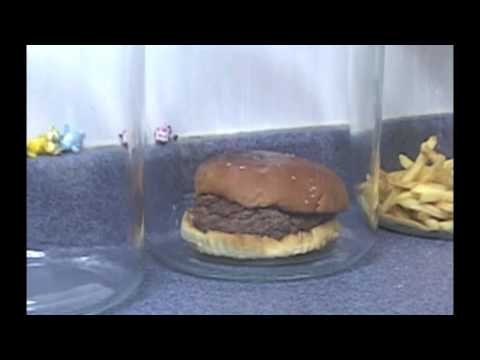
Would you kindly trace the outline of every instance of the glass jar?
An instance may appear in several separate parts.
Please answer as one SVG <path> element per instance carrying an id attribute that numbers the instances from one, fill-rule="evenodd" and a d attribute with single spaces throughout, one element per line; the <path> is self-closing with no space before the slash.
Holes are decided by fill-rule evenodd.
<path id="1" fill-rule="evenodd" d="M 98 313 L 120 302 L 133 292 L 141 282 L 143 263 L 143 132 L 144 106 L 144 46 L 28 46 L 27 51 L 27 246 L 27 314 L 89 314 Z M 119 143 L 119 133 L 128 146 L 123 148 Z M 108 125 L 113 123 L 119 128 L 115 131 Z"/>
<path id="2" fill-rule="evenodd" d="M 373 182 L 378 181 L 379 173 L 378 149 L 381 129 L 384 46 L 147 46 L 147 101 L 148 137 L 145 158 L 145 228 L 148 247 L 156 259 L 173 269 L 196 276 L 229 280 L 262 281 L 301 279 L 326 275 L 350 268 L 373 247 L 376 235 L 378 192 L 373 191 L 362 203 L 364 207 L 373 209 L 368 217 L 363 216 L 358 200 L 358 188 L 368 175 Z M 307 168 L 323 165 L 335 173 L 346 188 L 349 200 L 348 209 L 329 209 L 340 226 L 333 239 L 311 246 L 310 240 L 322 236 L 326 222 L 319 217 L 328 210 L 301 205 L 293 194 L 283 203 L 272 201 L 268 204 L 241 202 L 240 198 L 249 196 L 250 192 L 260 191 L 278 200 L 282 193 L 300 191 L 297 185 L 288 186 L 288 181 L 312 181 L 305 202 L 316 201 L 317 190 L 326 191 L 326 196 L 337 205 L 340 201 L 334 186 L 306 178 L 301 170 L 298 176 L 283 173 L 303 160 L 311 161 Z M 184 222 L 192 208 L 201 206 L 201 195 L 210 195 L 214 205 L 205 205 L 207 215 L 217 215 L 215 222 L 193 230 Z M 215 168 L 205 168 L 203 177 L 213 177 L 215 193 L 199 189 L 199 166 L 218 155 L 234 173 Z M 248 168 L 238 162 L 238 152 L 265 151 L 284 154 L 248 153 L 259 172 L 247 181 Z M 288 230 L 278 230 L 269 225 L 267 230 L 259 229 L 269 221 L 281 224 L 280 217 L 293 226 Z M 282 183 L 275 194 L 267 184 Z M 259 219 L 260 226 L 244 219 Z M 227 183 L 223 197 L 218 189 Z M 299 239 L 305 239 L 305 247 L 301 248 Z M 269 175 L 260 180 L 262 170 Z M 308 215 L 313 222 L 305 226 Z M 235 161 L 224 160 L 233 154 Z"/>
<path id="3" fill-rule="evenodd" d="M 380 226 L 385 229 L 420 237 L 453 240 L 453 45 L 411 45 L 409 46 L 389 46 L 386 56 L 390 68 L 385 79 L 385 96 L 383 128 L 381 143 L 381 177 L 379 186 L 380 204 L 379 208 Z"/>

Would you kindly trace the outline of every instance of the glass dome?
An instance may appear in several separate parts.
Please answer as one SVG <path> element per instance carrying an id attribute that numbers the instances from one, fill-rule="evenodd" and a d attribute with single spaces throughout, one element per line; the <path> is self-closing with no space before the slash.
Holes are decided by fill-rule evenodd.
<path id="1" fill-rule="evenodd" d="M 375 244 L 380 170 L 379 148 L 381 136 L 384 46 L 148 46 L 147 51 L 147 136 L 145 153 L 145 233 L 147 246 L 156 259 L 174 270 L 202 277 L 230 280 L 259 281 L 293 280 L 327 275 L 351 268 Z M 368 178 L 371 184 L 368 190 L 362 183 Z M 343 190 L 349 199 L 346 206 Z M 359 198 L 359 189 L 365 196 Z"/>
<path id="2" fill-rule="evenodd" d="M 385 79 L 385 110 L 381 143 L 381 168 L 379 182 L 379 220 L 381 228 L 424 238 L 453 240 L 453 219 L 454 215 L 453 188 L 453 45 L 429 45 L 413 46 L 389 46 L 387 57 L 390 68 Z"/>
<path id="3" fill-rule="evenodd" d="M 27 53 L 27 242 L 27 314 L 89 314 L 98 313 L 120 302 L 132 293 L 141 282 L 143 257 L 143 150 L 144 88 L 144 46 L 27 46 Z M 114 134 L 109 126 L 113 122 L 119 127 Z M 125 147 L 118 145 L 119 136 L 124 141 Z"/>

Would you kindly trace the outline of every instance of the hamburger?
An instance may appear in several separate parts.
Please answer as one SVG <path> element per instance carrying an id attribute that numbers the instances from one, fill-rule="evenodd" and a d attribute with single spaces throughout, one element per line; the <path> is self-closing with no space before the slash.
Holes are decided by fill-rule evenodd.
<path id="1" fill-rule="evenodd" d="M 194 205 L 184 213 L 181 224 L 181 237 L 190 243 L 201 253 L 240 259 L 253 259 L 285 257 L 306 253 L 323 248 L 338 237 L 341 227 L 336 218 L 337 214 L 347 209 L 349 202 L 347 191 L 343 182 L 333 171 L 322 165 L 293 155 L 266 151 L 252 151 L 240 153 L 223 154 L 211 158 L 201 164 L 197 169 L 194 180 L 195 192 Z"/>

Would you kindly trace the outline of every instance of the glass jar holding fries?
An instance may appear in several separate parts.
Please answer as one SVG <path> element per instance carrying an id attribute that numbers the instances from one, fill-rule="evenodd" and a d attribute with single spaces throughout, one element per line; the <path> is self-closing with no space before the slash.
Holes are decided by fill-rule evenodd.
<path id="1" fill-rule="evenodd" d="M 389 229 L 429 237 L 451 238 L 453 234 L 453 215 L 454 211 L 453 200 L 453 158 L 449 159 L 444 155 L 434 150 L 438 142 L 437 136 L 432 136 L 421 144 L 420 152 L 414 161 L 404 154 L 399 154 L 398 159 L 401 170 L 389 172 L 380 169 L 378 196 L 379 200 L 378 210 L 380 226 Z M 362 190 L 371 185 L 367 182 L 360 186 Z"/>
<path id="2" fill-rule="evenodd" d="M 395 117 L 383 116 L 380 146 L 379 175 L 376 177 L 378 184 L 374 183 L 373 176 L 367 176 L 366 181 L 358 185 L 359 195 L 364 203 L 376 193 L 378 197 L 377 206 L 371 208 L 364 206 L 364 211 L 368 213 L 375 211 L 379 221 L 379 226 L 385 229 L 421 237 L 453 240 L 454 216 L 454 198 L 453 169 L 454 165 L 453 146 L 453 48 L 449 46 L 436 47 L 432 46 L 422 46 L 417 49 L 419 57 L 423 56 L 423 65 L 431 69 L 443 70 L 437 72 L 430 70 L 430 76 L 422 79 L 411 78 L 409 82 L 416 92 L 416 97 L 422 97 L 425 104 L 440 106 L 447 111 L 440 113 L 430 113 L 422 115 Z M 414 105 L 406 97 L 404 113 L 408 113 Z M 429 52 L 439 55 L 436 59 L 426 56 Z M 440 67 L 438 58 L 443 59 Z M 386 89 L 388 89 L 388 79 L 386 79 Z"/>

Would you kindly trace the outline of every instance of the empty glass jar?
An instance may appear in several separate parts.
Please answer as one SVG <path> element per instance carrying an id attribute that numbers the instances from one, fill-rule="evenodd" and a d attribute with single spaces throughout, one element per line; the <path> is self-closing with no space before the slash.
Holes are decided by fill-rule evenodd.
<path id="1" fill-rule="evenodd" d="M 144 72 L 145 46 L 27 46 L 28 103 L 27 145 L 27 313 L 32 314 L 91 314 L 100 312 L 118 303 L 131 294 L 141 282 L 143 257 L 143 158 Z"/>

